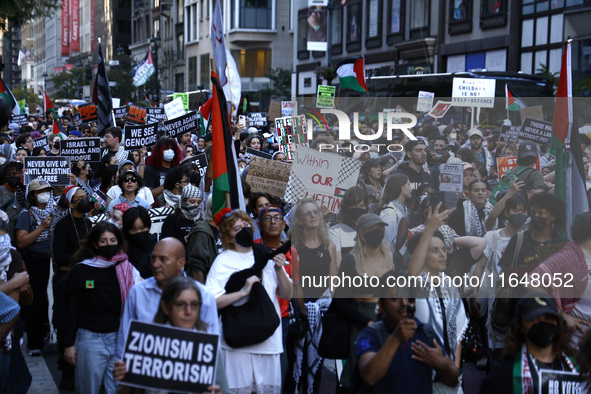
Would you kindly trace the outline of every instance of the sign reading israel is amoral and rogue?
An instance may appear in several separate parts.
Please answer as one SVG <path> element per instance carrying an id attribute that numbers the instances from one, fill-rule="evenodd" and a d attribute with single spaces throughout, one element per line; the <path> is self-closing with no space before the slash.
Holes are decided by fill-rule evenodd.
<path id="1" fill-rule="evenodd" d="M 494 108 L 494 104 L 496 80 L 492 79 L 474 78 L 453 78 L 452 93 L 452 106 L 471 107 L 477 107 Z"/>
<path id="2" fill-rule="evenodd" d="M 156 144 L 157 140 L 158 124 L 157 122 L 145 125 L 124 125 L 124 150 L 132 150 L 139 149 L 144 146 L 148 147 Z"/>
<path id="3" fill-rule="evenodd" d="M 70 156 L 72 161 L 77 161 L 81 159 L 85 160 L 87 162 L 100 162 L 101 158 L 100 145 L 100 138 L 69 138 L 60 141 L 60 156 Z"/>

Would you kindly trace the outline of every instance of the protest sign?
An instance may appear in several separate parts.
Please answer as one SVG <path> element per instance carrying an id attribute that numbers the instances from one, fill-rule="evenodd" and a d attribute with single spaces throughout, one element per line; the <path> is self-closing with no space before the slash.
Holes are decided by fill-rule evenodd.
<path id="1" fill-rule="evenodd" d="M 439 190 L 444 191 L 460 193 L 463 191 L 463 164 L 442 164 L 439 166 L 440 174 L 440 185 Z"/>
<path id="2" fill-rule="evenodd" d="M 98 114 L 96 105 L 93 103 L 90 103 L 78 106 L 78 110 L 82 121 L 82 123 L 87 123 L 98 120 Z"/>
<path id="3" fill-rule="evenodd" d="M 148 107 L 150 108 L 146 108 L 146 123 L 151 123 L 165 120 L 166 118 L 166 114 L 163 107 Z"/>
<path id="4" fill-rule="evenodd" d="M 520 133 L 521 127 L 522 126 L 501 126 L 501 132 L 499 137 L 499 141 L 502 142 L 517 142 L 519 133 Z"/>
<path id="5" fill-rule="evenodd" d="M 259 113 L 248 113 L 246 116 L 247 122 L 247 126 L 250 127 L 262 127 L 267 126 L 267 113 L 261 112 Z"/>
<path id="6" fill-rule="evenodd" d="M 452 106 L 471 107 L 477 107 L 494 108 L 494 104 L 496 80 L 492 79 L 476 78 L 461 78 L 453 77 L 452 94 Z"/>
<path id="7" fill-rule="evenodd" d="M 517 166 L 517 156 L 511 156 L 509 157 L 501 157 L 497 158 L 497 168 L 498 176 L 499 182 L 503 176 L 511 169 Z M 539 155 L 537 161 L 533 167 L 538 170 L 542 169 L 541 168 L 540 161 Z"/>
<path id="8" fill-rule="evenodd" d="M 101 158 L 100 145 L 100 138 L 68 138 L 60 141 L 60 156 L 69 156 L 73 162 L 83 159 L 87 162 L 100 162 Z"/>
<path id="9" fill-rule="evenodd" d="M 299 116 L 285 117 L 275 119 L 276 130 L 280 147 L 280 151 L 286 154 L 288 160 L 292 160 L 293 156 L 293 150 L 295 149 L 295 145 L 305 145 L 307 141 L 307 129 L 306 120 L 304 115 Z"/>
<path id="10" fill-rule="evenodd" d="M 206 154 L 204 153 L 199 153 L 195 155 L 187 157 L 180 163 L 180 165 L 193 164 L 193 163 L 197 165 L 199 170 L 199 172 L 202 178 L 204 177 L 207 169 L 208 164 Z"/>
<path id="11" fill-rule="evenodd" d="M 268 111 L 267 116 L 269 121 L 273 121 L 273 120 L 283 115 L 281 115 L 281 111 L 282 105 L 281 107 L 281 102 L 275 100 L 271 100 Z"/>
<path id="12" fill-rule="evenodd" d="M 112 102 L 112 106 L 113 108 L 121 106 L 120 105 L 121 99 L 119 98 L 111 98 Z"/>
<path id="13" fill-rule="evenodd" d="M 529 118 L 525 118 L 522 124 L 519 132 L 517 141 L 520 142 L 527 141 L 531 141 L 537 143 L 546 144 L 550 140 L 552 133 L 552 122 L 548 122 L 540 120 Z"/>
<path id="14" fill-rule="evenodd" d="M 174 138 L 188 132 L 196 132 L 197 128 L 197 115 L 195 110 L 180 117 L 175 118 L 164 122 L 164 129 L 166 133 L 169 137 Z"/>
<path id="15" fill-rule="evenodd" d="M 534 105 L 536 106 L 532 106 L 521 108 L 520 111 L 520 117 L 522 122 L 528 117 L 533 119 L 540 120 L 544 120 L 543 109 L 542 105 Z"/>
<path id="16" fill-rule="evenodd" d="M 173 99 L 176 100 L 177 98 L 181 100 L 183 107 L 184 111 L 187 112 L 189 111 L 189 94 L 187 93 L 174 93 L 173 95 Z"/>
<path id="17" fill-rule="evenodd" d="M 557 394 L 561 393 L 576 394 L 581 394 L 586 392 L 584 378 L 579 373 L 544 369 L 539 369 L 539 382 L 540 394 Z"/>
<path id="18" fill-rule="evenodd" d="M 35 141 L 34 142 L 34 148 L 41 147 L 43 147 L 46 151 L 48 153 L 50 152 L 50 148 L 47 136 L 44 136 L 33 140 Z"/>
<path id="19" fill-rule="evenodd" d="M 282 101 L 281 104 L 281 117 L 285 117 L 292 116 L 295 108 L 296 108 L 296 102 L 288 101 Z"/>
<path id="20" fill-rule="evenodd" d="M 77 127 L 83 124 L 83 122 L 80 113 L 76 113 L 78 114 L 75 114 L 72 120 L 73 123 L 75 127 Z"/>
<path id="21" fill-rule="evenodd" d="M 309 196 L 316 200 L 319 205 L 324 205 L 333 213 L 337 213 L 340 209 L 343 195 L 347 189 L 356 185 L 359 173 L 361 162 L 335 154 L 318 151 L 310 148 L 299 147 L 294 153 L 294 160 L 290 177 L 290 184 L 291 188 L 288 200 L 292 203 L 296 203 L 299 198 Z"/>
<path id="22" fill-rule="evenodd" d="M 317 108 L 333 108 L 335 99 L 336 91 L 336 87 L 328 85 L 318 85 L 317 96 L 317 105 L 316 103 Z"/>
<path id="23" fill-rule="evenodd" d="M 134 105 L 130 105 L 128 109 L 128 112 L 126 120 L 127 122 L 135 124 L 145 124 L 146 110 L 147 109 Z"/>
<path id="24" fill-rule="evenodd" d="M 587 134 L 587 135 L 591 134 L 591 125 L 587 125 L 585 126 L 579 127 L 579 133 L 582 134 Z"/>
<path id="25" fill-rule="evenodd" d="M 254 156 L 255 156 L 267 159 L 272 159 L 272 154 L 270 154 L 266 152 L 250 148 L 247 148 L 245 152 L 245 156 L 248 155 L 249 157 Z"/>
<path id="26" fill-rule="evenodd" d="M 26 114 L 18 115 L 14 115 L 13 113 L 11 122 L 20 125 L 18 126 L 23 126 L 28 124 L 29 122 L 28 118 Z"/>
<path id="27" fill-rule="evenodd" d="M 170 120 L 183 115 L 185 114 L 185 111 L 182 99 L 179 97 L 180 98 L 176 98 L 170 102 L 165 104 L 164 105 L 165 112 L 168 119 Z"/>
<path id="28" fill-rule="evenodd" d="M 128 112 L 127 110 L 127 106 L 124 106 L 122 107 L 115 108 L 113 109 L 114 117 L 117 119 L 126 118 Z"/>
<path id="29" fill-rule="evenodd" d="M 443 117 L 451 107 L 452 106 L 451 102 L 443 101 L 439 100 L 433 108 L 426 114 L 434 118 L 439 119 Z"/>
<path id="30" fill-rule="evenodd" d="M 70 180 L 66 176 L 71 173 L 70 158 L 66 156 L 54 157 L 24 157 L 24 168 L 25 170 L 24 183 L 29 184 L 32 180 L 39 179 L 43 179 L 48 182 L 53 186 L 65 186 L 70 184 Z"/>
<path id="31" fill-rule="evenodd" d="M 255 156 L 250 159 L 246 180 L 249 184 L 253 192 L 264 192 L 269 193 L 277 197 L 284 198 L 289 179 L 292 164 L 284 162 L 267 159 Z"/>
<path id="32" fill-rule="evenodd" d="M 160 390 L 168 392 L 205 392 L 209 386 L 214 384 L 216 373 L 216 361 L 218 342 L 218 336 L 210 334 L 168 326 L 150 323 L 145 323 L 133 320 L 130 324 L 125 343 L 123 359 L 127 368 L 127 372 L 121 384 L 142 388 Z"/>
<path id="33" fill-rule="evenodd" d="M 139 149 L 144 146 L 148 147 L 156 144 L 157 140 L 158 122 L 145 125 L 124 125 L 124 149 L 129 151 Z"/>
<path id="34" fill-rule="evenodd" d="M 419 91 L 416 109 L 418 113 L 419 112 L 426 112 L 430 111 L 433 106 L 433 102 L 435 94 L 436 93 L 424 91 Z"/>

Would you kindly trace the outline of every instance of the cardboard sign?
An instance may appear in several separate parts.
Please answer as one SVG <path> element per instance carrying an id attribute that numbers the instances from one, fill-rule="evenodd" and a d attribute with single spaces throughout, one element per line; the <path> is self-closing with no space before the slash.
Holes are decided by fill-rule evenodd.
<path id="1" fill-rule="evenodd" d="M 46 151 L 48 154 L 50 151 L 50 147 L 48 141 L 48 137 L 46 136 L 45 136 L 35 139 L 34 140 L 34 148 L 41 147 L 43 147 Z"/>
<path id="2" fill-rule="evenodd" d="M 114 117 L 117 119 L 127 118 L 126 117 L 128 113 L 127 108 L 127 106 L 124 106 L 122 107 L 115 108 L 113 109 Z"/>
<path id="3" fill-rule="evenodd" d="M 176 118 L 185 114 L 185 111 L 182 99 L 179 97 L 170 102 L 165 104 L 164 107 L 166 115 L 169 120 Z"/>
<path id="4" fill-rule="evenodd" d="M 193 132 L 197 130 L 197 115 L 196 111 L 192 111 L 192 112 L 177 118 L 170 120 L 164 122 L 164 129 L 166 133 L 169 137 L 174 138 L 188 132 Z"/>
<path id="5" fill-rule="evenodd" d="M 285 196 L 291 170 L 293 164 L 254 156 L 250 159 L 246 180 L 249 184 L 253 192 L 267 192 L 277 197 L 281 197 Z"/>
<path id="6" fill-rule="evenodd" d="M 185 113 L 189 111 L 189 97 L 188 93 L 174 93 L 173 95 L 173 99 L 176 100 L 178 97 L 182 102 Z"/>
<path id="7" fill-rule="evenodd" d="M 539 369 L 539 385 L 541 394 L 560 394 L 564 393 L 573 394 L 582 394 L 586 392 L 584 378 L 579 373 L 573 372 L 557 371 L 555 370 Z"/>
<path id="8" fill-rule="evenodd" d="M 86 104 L 78 106 L 78 110 L 82 121 L 83 123 L 87 123 L 98 120 L 98 114 L 96 105 L 93 103 L 88 103 L 90 104 Z"/>
<path id="9" fill-rule="evenodd" d="M 130 105 L 128 109 L 128 113 L 126 119 L 127 122 L 135 124 L 145 124 L 146 110 L 147 109 L 134 105 Z"/>
<path id="10" fill-rule="evenodd" d="M 245 157 L 247 155 L 251 157 L 254 156 L 260 157 L 266 159 L 272 159 L 272 154 L 258 150 L 250 148 L 247 148 L 245 152 L 246 153 Z"/>
<path id="11" fill-rule="evenodd" d="M 463 164 L 448 164 L 444 163 L 439 166 L 440 172 L 440 185 L 439 190 L 444 191 L 460 193 L 463 191 Z"/>
<path id="12" fill-rule="evenodd" d="M 250 127 L 262 127 L 267 126 L 267 113 L 261 112 L 259 113 L 248 113 L 246 116 L 247 122 L 247 126 Z"/>
<path id="13" fill-rule="evenodd" d="M 443 101 L 439 100 L 436 104 L 429 112 L 427 115 L 437 119 L 442 118 L 452 106 L 451 102 Z"/>
<path id="14" fill-rule="evenodd" d="M 494 104 L 496 80 L 492 79 L 474 78 L 453 78 L 452 95 L 452 106 L 471 107 L 477 107 L 494 108 Z"/>
<path id="15" fill-rule="evenodd" d="M 188 164 L 193 164 L 193 163 L 197 165 L 199 169 L 199 172 L 202 178 L 204 177 L 208 166 L 207 158 L 206 154 L 202 152 L 197 154 L 196 155 L 185 158 L 180 164 L 182 166 Z"/>
<path id="16" fill-rule="evenodd" d="M 535 106 L 531 106 L 523 108 L 520 109 L 520 117 L 522 122 L 528 117 L 533 119 L 540 120 L 544 120 L 543 109 L 542 105 L 537 105 Z"/>
<path id="17" fill-rule="evenodd" d="M 430 111 L 433 106 L 433 104 L 435 93 L 431 92 L 423 91 L 419 91 L 416 110 L 418 111 L 416 112 L 426 112 Z"/>
<path id="18" fill-rule="evenodd" d="M 334 104 L 336 93 L 336 87 L 328 85 L 318 85 L 317 96 L 317 105 L 316 103 L 317 108 L 334 108 Z"/>
<path id="19" fill-rule="evenodd" d="M 100 138 L 68 138 L 60 141 L 60 156 L 69 156 L 73 162 L 83 159 L 87 162 L 100 162 L 101 158 L 100 143 Z"/>
<path id="20" fill-rule="evenodd" d="M 305 190 L 305 196 L 309 196 L 315 199 L 319 205 L 323 205 L 327 207 L 329 211 L 336 214 L 340 209 L 343 195 L 347 189 L 356 185 L 359 173 L 360 163 L 352 159 L 335 154 L 318 151 L 310 148 L 299 147 L 294 153 L 294 160 L 290 177 L 296 177 Z M 348 168 L 351 169 L 346 176 L 340 176 L 342 168 L 344 170 Z M 298 196 L 294 193 L 293 198 L 295 200 Z M 298 201 L 291 201 L 293 203 Z"/>
<path id="21" fill-rule="evenodd" d="M 139 149 L 144 146 L 148 147 L 156 144 L 158 131 L 158 122 L 145 125 L 124 125 L 124 149 L 129 151 Z"/>
<path id="22" fill-rule="evenodd" d="M 548 122 L 540 120 L 529 118 L 525 118 L 521 126 L 518 136 L 518 142 L 531 141 L 537 143 L 546 144 L 550 139 L 552 135 L 552 122 Z"/>
<path id="23" fill-rule="evenodd" d="M 268 120 L 272 122 L 274 119 L 278 118 L 284 115 L 281 115 L 281 111 L 282 107 L 280 102 L 275 100 L 271 100 L 267 114 Z"/>
<path id="24" fill-rule="evenodd" d="M 168 392 L 205 392 L 209 386 L 214 384 L 216 373 L 216 362 L 218 343 L 218 336 L 169 326 L 131 321 L 125 343 L 123 359 L 128 370 L 121 384 L 142 388 L 160 390 Z"/>
<path id="25" fill-rule="evenodd" d="M 499 182 L 503 176 L 511 169 L 517 166 L 517 156 L 511 156 L 509 157 L 501 157 L 497 158 L 497 168 L 498 176 Z M 538 155 L 538 159 L 534 167 L 535 169 L 540 170 L 540 159 Z"/>
<path id="26" fill-rule="evenodd" d="M 151 123 L 160 121 L 164 121 L 166 118 L 166 114 L 163 107 L 148 107 L 150 108 L 146 108 L 146 123 Z"/>
<path id="27" fill-rule="evenodd" d="M 64 156 L 56 157 L 50 156 L 52 157 L 24 157 L 24 168 L 25 170 L 24 183 L 27 184 L 36 179 L 43 179 L 48 182 L 53 186 L 65 186 L 70 184 L 70 180 L 66 176 L 71 173 L 70 158 Z"/>
<path id="28" fill-rule="evenodd" d="M 521 126 L 501 126 L 501 131 L 499 139 L 500 142 L 516 142 L 518 141 L 518 137 L 521 129 Z"/>
<path id="29" fill-rule="evenodd" d="M 26 114 L 18 115 L 14 115 L 13 113 L 11 122 L 20 125 L 18 126 L 23 126 L 28 124 L 29 122 L 28 118 Z"/>

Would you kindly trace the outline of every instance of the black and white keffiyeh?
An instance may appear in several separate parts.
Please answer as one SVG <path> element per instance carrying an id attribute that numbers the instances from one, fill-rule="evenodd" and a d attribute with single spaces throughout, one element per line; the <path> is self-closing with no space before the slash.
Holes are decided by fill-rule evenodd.
<path id="1" fill-rule="evenodd" d="M 489 216 L 493 209 L 493 205 L 487 200 L 483 208 L 479 210 L 469 198 L 463 202 L 464 216 L 465 227 L 467 236 L 477 236 L 482 237 L 486 232 L 485 220 Z"/>

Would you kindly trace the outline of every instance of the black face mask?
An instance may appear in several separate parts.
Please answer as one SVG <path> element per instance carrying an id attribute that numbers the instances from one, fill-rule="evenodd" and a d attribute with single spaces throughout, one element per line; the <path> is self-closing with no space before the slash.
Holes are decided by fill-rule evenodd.
<path id="1" fill-rule="evenodd" d="M 149 235 L 149 231 L 144 231 L 135 234 L 131 234 L 129 235 L 130 241 L 134 244 L 139 246 L 148 247 Z"/>
<path id="2" fill-rule="evenodd" d="M 20 183 L 21 185 L 21 178 L 19 177 L 8 177 L 7 181 L 8 185 L 12 188 L 16 188 Z"/>
<path id="3" fill-rule="evenodd" d="M 526 335 L 529 340 L 537 347 L 544 348 L 550 345 L 554 341 L 558 327 L 554 324 L 547 322 L 540 322 L 533 325 L 529 330 Z"/>
<path id="4" fill-rule="evenodd" d="M 348 208 L 346 212 L 346 217 L 348 218 L 351 223 L 355 224 L 361 215 L 366 214 L 367 210 L 361 208 L 355 207 L 351 207 L 353 208 Z"/>
<path id="5" fill-rule="evenodd" d="M 533 216 L 532 215 L 531 220 L 532 229 L 538 232 L 542 232 L 548 225 L 547 220 L 548 219 L 537 216 Z"/>
<path id="6" fill-rule="evenodd" d="M 82 213 L 86 213 L 90 212 L 92 208 L 92 204 L 90 198 L 88 197 L 83 198 L 85 199 L 80 200 L 77 204 L 76 208 L 78 212 Z"/>
<path id="7" fill-rule="evenodd" d="M 373 248 L 378 248 L 382 242 L 384 238 L 385 232 L 382 230 L 376 229 L 365 233 L 363 237 L 364 237 L 365 241 L 368 245 L 369 246 Z"/>
<path id="8" fill-rule="evenodd" d="M 103 257 L 108 260 L 110 260 L 117 254 L 119 250 L 119 246 L 117 245 L 106 245 L 98 247 L 98 255 Z"/>
<path id="9" fill-rule="evenodd" d="M 253 244 L 253 229 L 250 227 L 244 227 L 236 234 L 235 239 L 237 244 L 245 248 L 251 247 Z"/>
<path id="10" fill-rule="evenodd" d="M 92 179 L 94 177 L 94 173 L 92 169 L 89 169 L 88 172 L 87 177 L 88 179 Z"/>
<path id="11" fill-rule="evenodd" d="M 118 171 L 118 165 L 108 165 L 106 168 L 110 170 L 113 174 L 116 174 Z"/>
<path id="12" fill-rule="evenodd" d="M 521 229 L 521 228 L 524 224 L 527 218 L 527 216 L 523 214 L 511 214 L 508 219 L 509 224 L 514 228 L 517 229 Z"/>

